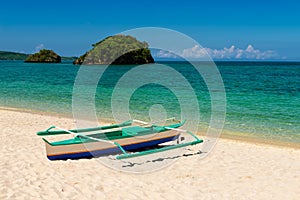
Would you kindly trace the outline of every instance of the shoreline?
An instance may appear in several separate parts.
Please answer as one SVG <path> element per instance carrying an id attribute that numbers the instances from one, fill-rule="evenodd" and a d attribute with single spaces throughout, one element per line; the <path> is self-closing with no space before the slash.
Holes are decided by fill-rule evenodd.
<path id="1" fill-rule="evenodd" d="M 249 137 L 236 134 L 235 132 L 223 130 L 219 138 L 227 140 L 230 140 L 244 142 L 253 144 L 257 144 L 274 146 L 290 148 L 296 149 L 300 149 L 300 143 L 292 143 L 284 141 L 280 141 L 272 139 L 268 139 L 255 137 Z M 23 108 L 7 107 L 0 106 L 0 110 L 10 111 L 24 113 L 35 114 L 45 116 L 56 117 L 63 118 L 71 120 L 74 120 L 72 115 L 59 113 L 50 112 L 27 109 Z M 106 118 L 101 118 L 101 122 L 98 123 L 102 125 L 114 123 L 112 119 Z M 202 132 L 198 132 L 197 135 L 201 136 L 205 136 L 206 135 Z"/>

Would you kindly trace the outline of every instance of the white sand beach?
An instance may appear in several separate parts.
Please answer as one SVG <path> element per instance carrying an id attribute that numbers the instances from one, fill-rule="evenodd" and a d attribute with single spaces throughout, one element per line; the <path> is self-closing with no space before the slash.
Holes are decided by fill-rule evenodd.
<path id="1" fill-rule="evenodd" d="M 6 109 L 0 109 L 1 150 L 0 183 L 0 199 L 240 199 L 299 199 L 300 183 L 300 149 L 280 146 L 276 146 L 224 139 L 220 139 L 213 151 L 204 159 L 199 159 L 197 155 L 184 156 L 180 157 L 170 166 L 154 172 L 141 174 L 126 173 L 111 169 L 99 163 L 97 159 L 88 159 L 61 161 L 49 161 L 46 157 L 45 147 L 41 138 L 36 136 L 36 132 L 47 128 L 51 125 L 57 125 L 66 129 L 73 128 L 74 124 L 73 119 L 56 116 L 49 116 L 45 114 L 32 113 Z M 143 165 L 150 165 L 148 161 Z"/>

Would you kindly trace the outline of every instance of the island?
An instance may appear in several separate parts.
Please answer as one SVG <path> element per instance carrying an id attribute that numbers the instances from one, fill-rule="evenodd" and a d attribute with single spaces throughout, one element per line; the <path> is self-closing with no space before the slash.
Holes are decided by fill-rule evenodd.
<path id="1" fill-rule="evenodd" d="M 0 51 L 0 60 L 24 60 L 22 61 L 26 60 L 26 59 L 30 54 L 16 52 L 6 51 Z M 61 56 L 61 61 L 64 61 L 68 62 L 72 61 L 72 62 L 77 59 L 79 58 L 75 56 L 68 57 L 66 56 Z"/>
<path id="2" fill-rule="evenodd" d="M 111 64 L 115 65 L 132 64 L 143 64 L 154 63 L 154 60 L 148 47 L 149 46 L 147 42 L 140 42 L 135 38 L 131 36 L 127 35 L 123 35 L 119 34 L 121 35 L 110 36 L 97 43 L 92 45 L 94 47 L 83 55 L 73 62 L 73 64 L 80 64 L 78 65 L 85 64 L 89 65 L 102 64 Z"/>
<path id="3" fill-rule="evenodd" d="M 40 52 L 30 55 L 26 58 L 25 62 L 36 63 L 61 63 L 61 57 L 52 50 L 42 49 Z"/>

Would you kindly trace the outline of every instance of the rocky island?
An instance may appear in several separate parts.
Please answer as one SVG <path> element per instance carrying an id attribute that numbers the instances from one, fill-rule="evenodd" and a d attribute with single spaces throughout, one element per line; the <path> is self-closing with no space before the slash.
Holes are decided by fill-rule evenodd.
<path id="1" fill-rule="evenodd" d="M 111 64 L 115 65 L 128 64 L 141 64 L 154 63 L 154 60 L 148 47 L 148 43 L 139 41 L 135 38 L 131 36 L 127 35 L 116 35 L 114 36 L 110 36 L 101 41 L 97 43 L 92 45 L 93 49 L 90 50 L 73 62 L 73 64 Z"/>
<path id="2" fill-rule="evenodd" d="M 26 58 L 25 62 L 40 63 L 61 63 L 61 57 L 53 51 L 51 50 L 41 49 L 40 52 L 30 55 Z"/>

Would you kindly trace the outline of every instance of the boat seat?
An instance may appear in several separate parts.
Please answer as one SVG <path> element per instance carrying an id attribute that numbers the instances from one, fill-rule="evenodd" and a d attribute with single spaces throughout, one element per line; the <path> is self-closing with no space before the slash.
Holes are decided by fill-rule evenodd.
<path id="1" fill-rule="evenodd" d="M 138 126 L 132 126 L 134 127 L 123 128 L 122 131 L 122 135 L 125 135 L 132 136 L 136 135 L 140 133 L 147 132 L 151 131 L 153 129 L 147 128 L 146 128 Z"/>

